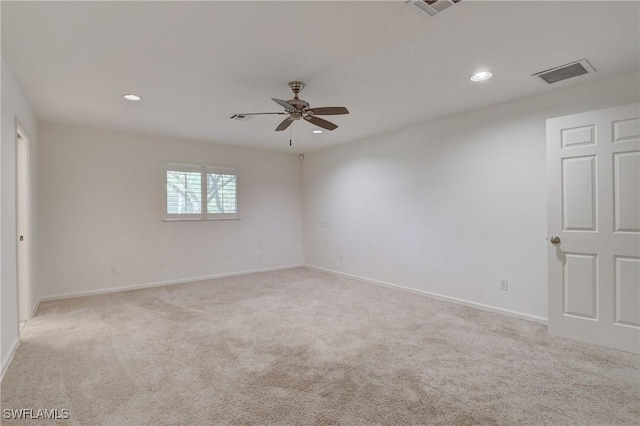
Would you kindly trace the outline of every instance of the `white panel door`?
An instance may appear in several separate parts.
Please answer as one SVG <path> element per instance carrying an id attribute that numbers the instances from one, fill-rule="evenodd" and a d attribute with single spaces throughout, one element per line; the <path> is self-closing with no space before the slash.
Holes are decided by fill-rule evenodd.
<path id="1" fill-rule="evenodd" d="M 640 103 L 547 120 L 548 214 L 549 249 L 548 254 L 549 315 L 548 322 L 549 333 L 630 352 L 640 353 Z"/>

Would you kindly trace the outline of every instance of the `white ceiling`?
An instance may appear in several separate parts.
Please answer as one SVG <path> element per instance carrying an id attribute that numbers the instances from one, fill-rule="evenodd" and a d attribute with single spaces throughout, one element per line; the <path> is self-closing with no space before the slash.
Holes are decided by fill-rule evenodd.
<path id="1" fill-rule="evenodd" d="M 269 2 L 2 2 L 2 54 L 40 120 L 129 130 L 154 134 L 287 151 L 306 152 L 386 132 L 457 113 L 493 105 L 640 67 L 640 2 L 539 2 L 506 1 L 490 2 L 466 0 L 434 17 L 416 13 L 416 7 L 397 1 Z M 289 147 L 289 131 L 273 132 L 283 116 L 259 116 L 243 123 L 228 118 L 232 113 L 282 110 L 270 98 L 291 99 L 286 82 L 299 79 L 308 84 L 300 96 L 315 106 L 347 106 L 351 115 L 326 117 L 340 126 L 335 131 L 313 136 L 311 124 L 297 121 L 291 126 L 294 147 Z M 548 86 L 530 74 L 586 57 L 598 72 Z M 494 72 L 493 80 L 472 84 L 467 77 L 481 68 Z M 125 102 L 119 95 L 132 92 L 144 97 L 140 103 Z"/>

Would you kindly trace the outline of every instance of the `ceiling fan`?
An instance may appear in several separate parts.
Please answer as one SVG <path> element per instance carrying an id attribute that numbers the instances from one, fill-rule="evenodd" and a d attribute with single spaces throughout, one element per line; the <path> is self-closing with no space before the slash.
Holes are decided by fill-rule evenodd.
<path id="1" fill-rule="evenodd" d="M 276 127 L 275 131 L 282 131 L 286 129 L 295 121 L 303 119 L 317 126 L 331 131 L 337 128 L 337 125 L 316 116 L 321 115 L 335 115 L 350 114 L 346 107 L 329 107 L 309 108 L 309 103 L 299 98 L 298 95 L 305 87 L 305 83 L 298 81 L 288 82 L 288 86 L 294 94 L 294 98 L 290 100 L 286 101 L 280 99 L 270 98 L 279 105 L 284 108 L 283 112 L 248 113 L 234 114 L 229 118 L 243 118 L 247 116 L 258 115 L 290 115 Z"/>

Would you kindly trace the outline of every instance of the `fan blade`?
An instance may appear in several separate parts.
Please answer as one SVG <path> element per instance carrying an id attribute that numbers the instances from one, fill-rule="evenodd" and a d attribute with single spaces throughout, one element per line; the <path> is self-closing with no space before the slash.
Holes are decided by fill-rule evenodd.
<path id="1" fill-rule="evenodd" d="M 335 115 L 350 114 L 346 107 L 320 107 L 318 108 L 311 108 L 306 111 L 315 115 Z"/>
<path id="2" fill-rule="evenodd" d="M 294 120 L 290 117 L 288 117 L 279 124 L 275 131 L 282 131 L 289 127 Z"/>
<path id="3" fill-rule="evenodd" d="M 284 115 L 288 113 L 284 112 L 266 112 L 264 113 L 244 113 L 234 114 L 238 116 L 259 115 Z"/>
<path id="4" fill-rule="evenodd" d="M 338 126 L 326 120 L 317 117 L 311 116 L 304 116 L 304 119 L 309 122 L 317 126 L 331 131 L 337 128 Z"/>
<path id="5" fill-rule="evenodd" d="M 271 98 L 273 101 L 277 103 L 281 106 L 286 110 L 291 112 L 296 111 L 296 108 L 292 105 L 283 100 L 278 99 L 274 98 Z"/>

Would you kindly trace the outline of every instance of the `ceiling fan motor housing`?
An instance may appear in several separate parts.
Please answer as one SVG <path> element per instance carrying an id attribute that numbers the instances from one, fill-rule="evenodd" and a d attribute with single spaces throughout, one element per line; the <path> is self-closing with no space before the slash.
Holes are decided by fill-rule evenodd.
<path id="1" fill-rule="evenodd" d="M 299 99 L 296 94 L 296 98 L 295 96 L 294 99 L 289 100 L 286 102 L 293 106 L 299 111 L 303 111 L 309 108 L 309 103 L 303 100 Z"/>
<path id="2" fill-rule="evenodd" d="M 299 92 L 303 90 L 305 86 L 305 83 L 298 81 L 292 81 L 288 83 L 288 86 L 294 94 L 294 98 L 286 102 L 296 108 L 297 112 L 291 112 L 291 119 L 298 120 L 302 118 L 302 112 L 309 108 L 309 103 L 305 101 L 298 98 Z"/>

